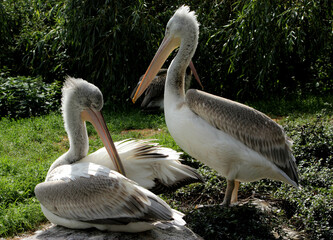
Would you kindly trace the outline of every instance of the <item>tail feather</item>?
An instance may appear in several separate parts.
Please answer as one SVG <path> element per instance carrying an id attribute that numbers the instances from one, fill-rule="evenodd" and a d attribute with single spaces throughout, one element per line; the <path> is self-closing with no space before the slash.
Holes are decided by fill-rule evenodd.
<path id="1" fill-rule="evenodd" d="M 137 140 L 129 139 L 115 143 L 126 172 L 127 177 L 135 181 L 140 185 L 156 193 L 160 194 L 160 193 L 173 191 L 185 185 L 196 182 L 203 182 L 203 178 L 196 171 L 196 170 L 186 165 L 181 163 L 180 156 L 182 153 L 169 148 L 162 147 L 156 143 L 150 142 L 153 140 Z"/>

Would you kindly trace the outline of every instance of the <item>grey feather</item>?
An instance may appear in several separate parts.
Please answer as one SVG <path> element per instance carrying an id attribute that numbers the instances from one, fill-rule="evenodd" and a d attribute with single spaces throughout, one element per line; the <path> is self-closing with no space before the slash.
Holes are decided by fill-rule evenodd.
<path id="1" fill-rule="evenodd" d="M 122 224 L 125 222 L 147 221 L 172 220 L 172 210 L 164 201 L 148 191 L 138 186 L 124 177 L 120 177 L 110 171 L 109 176 L 98 176 L 82 177 L 67 181 L 61 180 L 41 183 L 36 186 L 35 191 L 36 196 L 43 206 L 53 213 L 64 218 L 94 223 L 117 223 Z"/>
<path id="2" fill-rule="evenodd" d="M 281 169 L 294 181 L 298 184 L 298 174 L 294 156 L 292 155 L 290 147 L 291 142 L 284 132 L 283 128 L 267 116 L 264 114 L 252 108 L 242 104 L 198 90 L 190 89 L 186 95 L 186 103 L 191 110 L 217 129 L 225 132 L 243 143 L 248 147 L 261 154 Z"/>

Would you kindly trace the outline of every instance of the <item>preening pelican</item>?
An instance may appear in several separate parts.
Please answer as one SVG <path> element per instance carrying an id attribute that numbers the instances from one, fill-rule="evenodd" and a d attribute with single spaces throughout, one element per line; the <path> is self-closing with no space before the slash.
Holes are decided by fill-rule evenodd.
<path id="1" fill-rule="evenodd" d="M 129 139 L 118 142 L 115 142 L 116 153 L 119 157 L 120 161 L 115 163 L 111 158 L 110 152 L 104 147 L 87 156 L 88 146 L 84 156 L 82 153 L 80 162 L 92 162 L 122 173 L 126 172 L 126 177 L 136 182 L 141 186 L 157 194 L 173 191 L 183 186 L 191 183 L 203 181 L 202 177 L 197 173 L 195 169 L 183 164 L 179 161 L 181 153 L 161 146 L 148 140 L 138 140 Z M 64 94 L 64 108 L 67 98 Z M 67 113 L 64 109 L 63 111 L 64 115 Z M 84 81 L 85 86 L 89 84 Z M 88 145 L 88 139 L 84 139 L 86 140 Z M 84 129 L 86 135 L 86 129 Z"/>
<path id="2" fill-rule="evenodd" d="M 63 88 L 62 108 L 66 131 L 69 137 L 70 145 L 70 150 L 57 159 L 50 167 L 45 182 L 38 184 L 35 188 L 36 197 L 40 201 L 42 210 L 45 216 L 53 223 L 74 229 L 95 228 L 102 230 L 130 232 L 141 232 L 157 227 L 167 227 L 171 224 L 184 225 L 185 223 L 182 219 L 183 214 L 170 208 L 164 201 L 146 189 L 117 172 L 112 170 L 93 161 L 84 163 L 80 161 L 88 153 L 88 139 L 85 121 L 90 121 L 94 125 L 118 171 L 124 173 L 122 165 L 102 115 L 100 111 L 103 105 L 103 97 L 99 89 L 93 85 L 81 79 L 68 78 Z"/>
<path id="3" fill-rule="evenodd" d="M 141 108 L 147 111 L 154 111 L 162 109 L 163 111 L 164 107 L 164 90 L 167 72 L 167 69 L 163 69 L 165 68 L 159 70 L 157 74 L 152 81 L 145 91 L 145 95 L 143 100 L 141 104 Z M 192 68 L 193 64 L 192 62 L 188 68 L 186 68 L 185 81 L 185 91 L 187 91 L 191 85 L 192 75 L 193 74 L 195 75 L 195 78 L 203 90 L 203 87 L 194 67 Z M 138 84 L 137 85 L 133 90 L 131 96 L 132 99 L 134 95 L 144 76 L 145 75 L 142 75 L 139 80 Z M 193 68 L 193 72 L 192 71 Z"/>
<path id="4" fill-rule="evenodd" d="M 184 78 L 185 70 L 194 54 L 198 43 L 199 24 L 194 12 L 190 12 L 188 6 L 181 6 L 167 24 L 164 38 L 133 98 L 134 103 L 148 86 L 169 55 L 175 48 L 179 47 L 179 52 L 168 67 L 164 98 L 164 107 L 166 123 L 170 133 L 179 146 L 193 157 L 216 170 L 227 179 L 227 188 L 222 205 L 228 205 L 237 201 L 239 181 L 248 182 L 266 178 L 282 181 L 298 188 L 298 172 L 294 157 L 291 152 L 291 142 L 286 135 L 282 127 L 261 112 L 242 104 L 198 90 L 191 89 L 184 93 Z"/>

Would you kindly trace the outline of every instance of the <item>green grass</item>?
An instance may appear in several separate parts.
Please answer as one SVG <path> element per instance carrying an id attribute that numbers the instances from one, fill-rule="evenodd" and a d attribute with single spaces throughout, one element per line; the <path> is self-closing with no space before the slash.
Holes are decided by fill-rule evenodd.
<path id="1" fill-rule="evenodd" d="M 65 149 L 61 147 L 61 142 L 65 133 L 63 126 L 62 120 L 59 114 L 51 114 L 47 116 L 12 121 L 7 119 L 2 119 L 0 123 L 0 205 L 1 212 L 0 217 L 0 236 L 6 236 L 15 234 L 18 232 L 35 228 L 42 221 L 46 220 L 42 213 L 34 196 L 34 187 L 40 182 L 44 180 L 46 173 L 51 162 L 63 153 Z"/>
<path id="2" fill-rule="evenodd" d="M 294 141 L 294 153 L 300 170 L 302 190 L 297 190 L 277 181 L 263 180 L 252 183 L 242 183 L 240 189 L 240 200 L 243 204 L 227 209 L 216 206 L 208 208 L 195 208 L 202 204 L 218 204 L 222 202 L 224 189 L 226 185 L 225 179 L 212 170 L 184 154 L 184 163 L 199 169 L 205 180 L 202 184 L 193 184 L 178 190 L 174 193 L 161 196 L 173 207 L 186 213 L 186 219 L 188 226 L 206 239 L 270 239 L 285 235 L 285 228 L 296 230 L 309 239 L 330 239 L 333 235 L 333 167 L 333 151 L 332 147 L 333 137 L 332 103 L 326 99 L 333 99 L 328 97 L 315 100 L 304 100 L 302 104 L 291 102 L 284 102 L 289 108 L 282 110 L 277 108 L 278 102 L 266 103 L 256 103 L 250 104 L 273 116 L 284 116 L 280 121 L 287 133 Z M 36 184 L 43 181 L 49 167 L 54 160 L 67 151 L 69 146 L 60 113 L 52 113 L 46 116 L 17 120 L 0 119 L 0 237 L 12 236 L 22 232 L 35 229 L 46 220 L 41 211 L 33 191 Z M 163 114 L 152 115 L 133 110 L 122 112 L 111 111 L 104 114 L 114 141 L 128 138 L 149 138 L 156 139 L 162 145 L 181 151 L 168 132 L 164 120 Z M 90 138 L 90 153 L 103 146 L 92 126 L 88 123 L 88 131 Z M 262 211 L 250 203 L 255 198 L 264 200 L 273 207 L 271 211 Z M 156 129 L 147 135 L 141 131 L 130 131 L 137 129 Z M 250 202 L 244 201 L 249 198 Z M 264 111 L 263 108 L 271 110 Z"/>
<path id="3" fill-rule="evenodd" d="M 259 100 L 254 102 L 246 103 L 246 104 L 251 106 L 260 111 L 264 112 L 272 117 L 279 116 L 294 116 L 308 114 L 316 114 L 323 110 L 327 110 L 328 114 L 332 114 L 333 104 L 333 95 L 326 95 L 324 96 L 297 96 L 292 100 L 287 100 L 283 98 L 279 99 L 271 99 L 268 104 L 267 101 Z"/>

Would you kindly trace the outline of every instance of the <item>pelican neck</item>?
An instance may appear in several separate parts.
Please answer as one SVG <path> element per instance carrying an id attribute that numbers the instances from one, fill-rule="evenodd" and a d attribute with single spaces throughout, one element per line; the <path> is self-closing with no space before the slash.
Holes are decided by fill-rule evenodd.
<path id="1" fill-rule="evenodd" d="M 178 52 L 176 56 L 172 61 L 168 69 L 167 74 L 165 90 L 165 96 L 167 99 L 167 95 L 172 95 L 177 98 L 184 99 L 185 97 L 185 78 L 186 70 L 195 52 L 198 40 L 198 38 L 195 34 L 186 38 L 182 38 L 180 46 Z"/>
<path id="2" fill-rule="evenodd" d="M 87 155 L 89 147 L 89 141 L 85 122 L 81 118 L 80 112 L 76 108 L 76 110 L 66 107 L 62 110 L 67 113 L 65 114 L 64 112 L 63 117 L 66 131 L 68 135 L 70 148 L 66 153 L 61 156 L 53 163 L 49 169 L 47 176 L 56 168 L 62 165 L 68 164 L 72 164 L 78 161 Z M 47 181 L 48 176 L 45 180 Z"/>
<path id="3" fill-rule="evenodd" d="M 72 163 L 79 160 L 87 155 L 89 148 L 89 141 L 87 131 L 86 124 L 81 118 L 81 112 L 80 112 L 76 110 L 74 113 L 74 111 L 70 114 L 68 114 L 64 117 L 65 125 L 66 130 L 68 135 L 70 147 L 69 151 L 70 159 L 69 157 L 67 162 Z"/>

